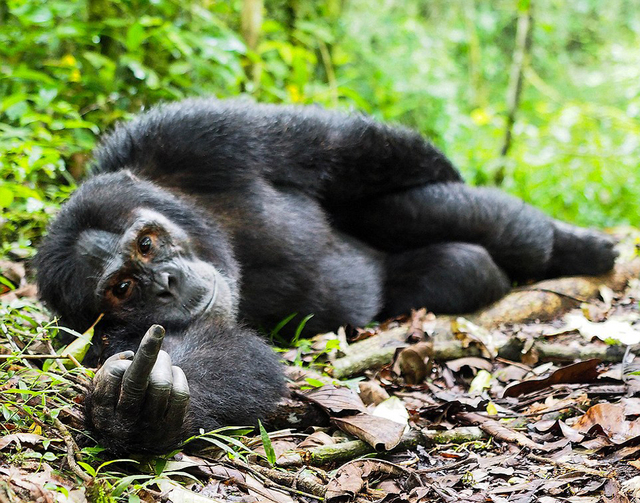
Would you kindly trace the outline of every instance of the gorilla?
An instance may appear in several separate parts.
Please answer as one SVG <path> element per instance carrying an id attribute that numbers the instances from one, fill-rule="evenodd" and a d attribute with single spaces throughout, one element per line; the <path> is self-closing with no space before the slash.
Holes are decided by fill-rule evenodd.
<path id="1" fill-rule="evenodd" d="M 448 158 L 414 131 L 379 123 L 364 115 L 345 115 L 315 107 L 281 106 L 209 99 L 193 99 L 157 107 L 116 128 L 96 149 L 93 173 L 62 208 L 35 258 L 40 296 L 68 327 L 84 332 L 100 316 L 89 361 L 102 363 L 86 401 L 87 422 L 101 443 L 116 453 L 168 451 L 193 434 L 225 425 L 249 425 L 269 414 L 286 391 L 278 358 L 250 327 L 270 328 L 293 313 L 313 315 L 306 327 L 308 332 L 330 331 L 342 324 L 358 325 L 423 306 L 438 313 L 468 313 L 503 296 L 514 282 L 568 275 L 598 275 L 612 268 L 615 257 L 612 240 L 603 234 L 556 221 L 520 201 L 493 189 L 468 187 Z"/>

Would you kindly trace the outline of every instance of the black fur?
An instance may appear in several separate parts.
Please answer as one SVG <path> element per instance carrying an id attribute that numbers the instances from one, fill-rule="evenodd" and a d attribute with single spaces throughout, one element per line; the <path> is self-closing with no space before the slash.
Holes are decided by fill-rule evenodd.
<path id="1" fill-rule="evenodd" d="M 313 107 L 290 107 L 198 99 L 157 107 L 110 133 L 96 151 L 94 174 L 66 204 L 37 254 L 38 282 L 42 298 L 72 327 L 83 331 L 102 312 L 106 313 L 95 332 L 105 342 L 96 355 L 103 359 L 116 352 L 136 348 L 149 324 L 160 323 L 167 329 L 166 348 L 175 364 L 184 369 L 191 386 L 191 409 L 182 429 L 166 433 L 166 449 L 195 429 L 250 422 L 269 411 L 282 391 L 282 379 L 271 353 L 250 332 L 237 326 L 237 319 L 254 326 L 271 327 L 291 313 L 314 314 L 307 331 L 329 331 L 344 323 L 361 325 L 380 315 L 395 315 L 421 305 L 439 312 L 470 312 L 506 294 L 512 280 L 537 279 L 566 274 L 600 274 L 612 268 L 614 260 L 613 242 L 604 235 L 557 222 L 524 203 L 494 190 L 467 187 L 447 158 L 418 134 L 402 128 L 385 126 L 361 115 L 348 116 Z M 133 299 L 111 310 L 98 286 L 104 283 L 91 258 L 89 229 L 109 232 L 103 236 L 123 236 L 138 224 L 140 208 L 156 211 L 185 231 L 194 250 L 185 270 L 204 261 L 218 271 L 229 289 L 227 303 L 216 312 L 170 319 L 162 302 L 141 291 L 144 285 L 157 285 L 160 268 L 170 267 L 169 282 L 180 276 L 181 253 L 170 254 L 160 265 L 150 267 L 140 262 Z M 101 430 L 116 447 L 123 448 L 123 439 L 139 434 L 139 448 L 150 448 L 162 431 L 140 436 L 150 426 L 109 420 Z M 103 238 L 105 250 L 115 238 Z"/>

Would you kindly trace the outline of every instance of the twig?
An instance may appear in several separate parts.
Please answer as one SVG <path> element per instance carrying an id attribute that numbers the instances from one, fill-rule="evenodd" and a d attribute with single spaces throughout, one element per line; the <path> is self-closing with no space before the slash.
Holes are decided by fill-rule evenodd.
<path id="1" fill-rule="evenodd" d="M 44 411 L 48 418 L 52 421 L 54 426 L 58 431 L 64 442 L 66 447 L 67 454 L 66 458 L 70 468 L 77 476 L 85 482 L 90 482 L 94 479 L 77 464 L 75 457 L 79 456 L 79 449 L 66 426 L 56 417 L 52 415 L 48 408 L 45 408 Z"/>
<path id="2" fill-rule="evenodd" d="M 477 462 L 474 458 L 467 457 L 459 461 L 442 466 L 429 468 L 421 469 L 416 470 L 417 473 L 422 474 L 435 473 L 437 472 L 453 470 L 465 465 Z"/>
<path id="3" fill-rule="evenodd" d="M 559 462 L 555 460 L 541 456 L 530 453 L 526 457 L 532 460 L 545 463 L 554 465 L 561 468 L 572 471 L 576 471 L 587 474 L 605 478 L 611 478 L 613 473 L 594 469 L 586 467 L 587 466 L 563 462 Z"/>
<path id="4" fill-rule="evenodd" d="M 465 412 L 457 414 L 456 418 L 464 422 L 476 425 L 491 436 L 499 440 L 510 443 L 515 443 L 523 447 L 533 450 L 544 450 L 543 446 L 535 442 L 521 433 L 510 429 L 493 419 L 486 417 L 474 412 Z"/>
<path id="5" fill-rule="evenodd" d="M 256 471 L 273 482 L 288 487 L 293 487 L 298 484 L 300 485 L 305 492 L 313 495 L 314 499 L 318 499 L 322 500 L 326 491 L 326 487 L 325 486 L 314 481 L 308 476 L 305 477 L 301 476 L 305 470 L 295 474 L 284 471 L 280 471 L 268 468 L 258 465 L 253 465 L 248 468 Z"/>
<path id="6" fill-rule="evenodd" d="M 551 289 L 547 288 L 533 287 L 522 287 L 517 289 L 513 291 L 536 291 L 549 293 L 557 295 L 569 299 L 578 303 L 588 303 L 589 299 L 580 298 L 566 293 Z"/>
<path id="7" fill-rule="evenodd" d="M 276 482 L 262 473 L 256 468 L 237 459 L 232 461 L 232 464 L 236 466 L 249 471 L 257 477 L 264 483 L 266 487 L 296 495 L 303 496 L 321 501 L 324 499 L 324 493 L 321 495 L 317 495 L 291 488 Z M 295 480 L 295 477 L 292 477 L 292 484 Z M 274 472 L 276 470 L 269 470 Z M 249 487 L 252 491 L 254 489 Z"/>

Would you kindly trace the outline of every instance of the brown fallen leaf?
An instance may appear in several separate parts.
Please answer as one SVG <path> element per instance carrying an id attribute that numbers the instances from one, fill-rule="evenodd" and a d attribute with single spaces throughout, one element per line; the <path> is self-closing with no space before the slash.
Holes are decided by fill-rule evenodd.
<path id="1" fill-rule="evenodd" d="M 40 435 L 28 433 L 17 433 L 13 434 L 6 435 L 0 438 L 0 451 L 12 443 L 14 443 L 19 446 L 23 443 L 31 445 L 36 445 L 47 439 Z"/>
<path id="2" fill-rule="evenodd" d="M 533 425 L 536 430 L 541 433 L 546 433 L 550 432 L 558 435 L 562 435 L 570 441 L 576 443 L 578 443 L 585 439 L 584 435 L 560 420 L 555 421 L 549 426 L 545 425 L 546 421 L 543 420 L 538 422 Z"/>
<path id="3" fill-rule="evenodd" d="M 333 418 L 332 422 L 342 430 L 362 440 L 370 445 L 378 451 L 387 451 L 392 449 L 400 442 L 406 426 L 391 420 L 366 414 L 357 414 L 357 415 L 340 418 Z"/>
<path id="4" fill-rule="evenodd" d="M 491 362 L 486 359 L 477 357 L 465 357 L 445 362 L 446 366 L 454 372 L 459 372 L 462 367 L 466 366 L 474 370 L 482 369 L 488 372 L 492 372 L 493 368 Z"/>
<path id="5" fill-rule="evenodd" d="M 295 450 L 298 446 L 296 443 L 289 440 L 279 439 L 274 439 L 271 443 L 276 456 L 276 459 L 278 462 L 284 459 L 291 451 Z M 254 448 L 254 452 L 264 456 L 266 459 L 266 453 L 264 447 L 261 445 Z"/>
<path id="6" fill-rule="evenodd" d="M 555 384 L 588 383 L 596 380 L 600 372 L 597 368 L 603 362 L 599 359 L 590 359 L 560 368 L 547 377 L 540 379 L 530 379 L 509 386 L 504 390 L 503 397 L 515 397 L 550 387 Z"/>
<path id="7" fill-rule="evenodd" d="M 325 445 L 332 445 L 336 443 L 336 439 L 332 437 L 326 433 L 322 431 L 316 431 L 307 437 L 307 438 L 297 445 L 297 448 L 310 448 L 317 447 Z"/>
<path id="8" fill-rule="evenodd" d="M 586 433 L 590 432 L 595 428 L 599 427 L 613 443 L 619 444 L 636 437 L 640 436 L 640 418 L 633 421 L 627 421 L 624 406 L 620 404 L 600 403 L 589 408 L 585 414 L 572 426 L 579 432 Z"/>
<path id="9" fill-rule="evenodd" d="M 331 385 L 326 385 L 319 388 L 314 388 L 303 393 L 304 397 L 318 405 L 332 416 L 350 414 L 366 411 L 361 399 L 355 392 L 345 387 L 338 387 Z"/>
<path id="10" fill-rule="evenodd" d="M 340 467 L 327 485 L 327 489 L 325 495 L 325 502 L 329 503 L 333 503 L 353 501 L 358 493 L 360 493 L 367 483 L 370 477 L 375 476 L 376 480 L 392 478 L 406 477 L 410 473 L 407 469 L 386 461 L 374 459 L 366 459 L 364 460 L 355 460 L 347 463 Z"/>
<path id="11" fill-rule="evenodd" d="M 0 260 L 0 275 L 1 275 L 8 280 L 13 284 L 15 288 L 18 288 L 24 284 L 25 280 L 25 271 L 24 264 L 20 262 L 13 262 L 4 260 Z M 4 293 L 6 286 L 2 285 L 0 292 Z"/>
<path id="12" fill-rule="evenodd" d="M 375 381 L 365 381 L 359 383 L 359 395 L 365 405 L 370 405 L 372 404 L 377 405 L 390 397 L 386 390 Z"/>
<path id="13" fill-rule="evenodd" d="M 394 372 L 404 378 L 406 383 L 411 385 L 422 383 L 432 368 L 433 342 L 420 342 L 411 346 L 404 348 L 398 350 L 393 365 Z"/>
<path id="14" fill-rule="evenodd" d="M 633 461 L 630 461 L 627 463 L 635 468 L 640 470 L 640 460 L 631 460 Z"/>

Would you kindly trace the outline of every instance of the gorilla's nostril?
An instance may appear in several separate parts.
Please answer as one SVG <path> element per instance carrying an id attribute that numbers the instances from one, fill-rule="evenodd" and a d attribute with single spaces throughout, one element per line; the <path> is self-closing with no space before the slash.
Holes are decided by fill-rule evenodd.
<path id="1" fill-rule="evenodd" d="M 157 296 L 161 299 L 164 300 L 168 300 L 173 298 L 172 292 L 164 290 L 160 292 L 159 292 Z"/>

